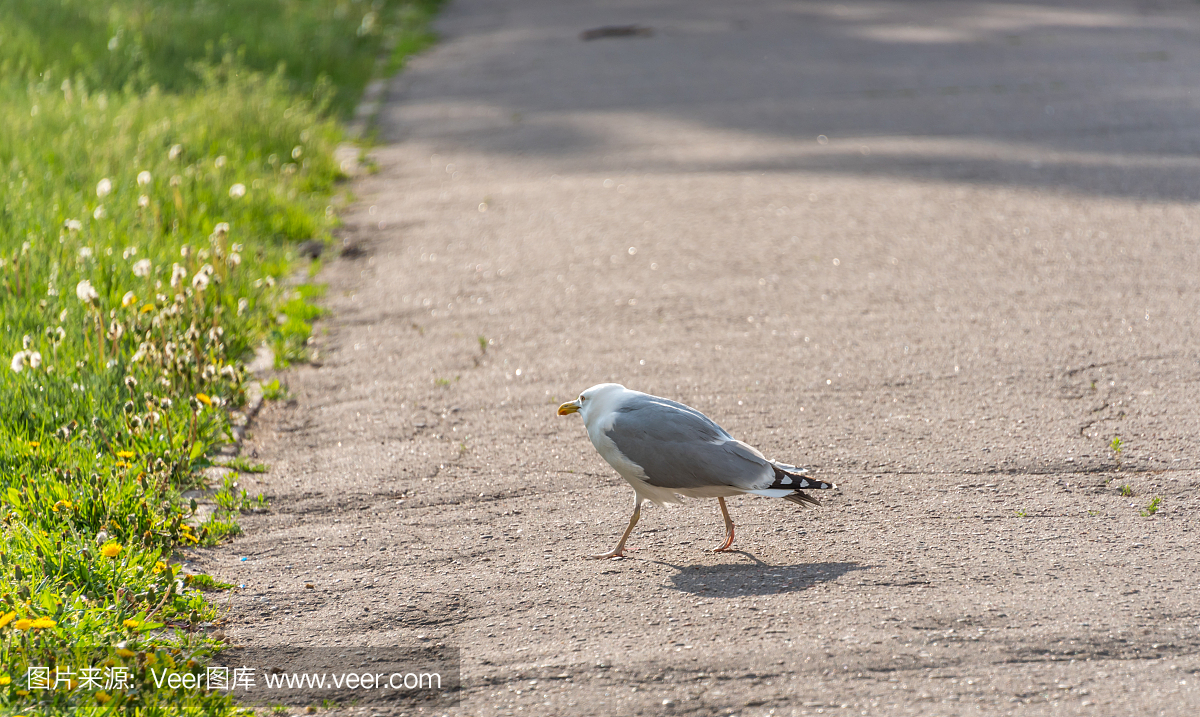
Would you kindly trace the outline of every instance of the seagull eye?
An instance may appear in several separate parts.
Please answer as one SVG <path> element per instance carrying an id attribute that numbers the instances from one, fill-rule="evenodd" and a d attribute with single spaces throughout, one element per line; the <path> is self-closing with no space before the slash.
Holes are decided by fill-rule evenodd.
<path id="1" fill-rule="evenodd" d="M 586 397 L 582 395 L 579 398 L 579 399 L 581 403 L 586 400 Z"/>

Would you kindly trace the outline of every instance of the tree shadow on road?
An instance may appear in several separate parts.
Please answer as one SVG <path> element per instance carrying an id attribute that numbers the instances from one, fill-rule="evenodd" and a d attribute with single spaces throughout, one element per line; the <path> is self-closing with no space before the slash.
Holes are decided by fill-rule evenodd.
<path id="1" fill-rule="evenodd" d="M 446 44 L 436 51 L 454 59 L 410 69 L 403 106 L 412 118 L 384 122 L 384 136 L 396 141 L 416 135 L 437 141 L 447 154 L 465 149 L 558 161 L 572 171 L 808 172 L 1076 191 L 1090 195 L 1192 201 L 1200 197 L 1194 181 L 1199 133 L 1181 119 L 1193 111 L 1190 80 L 1198 66 L 1191 7 L 1148 9 L 1104 3 L 1064 8 L 1036 3 L 860 3 L 851 11 L 839 4 L 765 0 L 743 3 L 666 1 L 623 8 L 622 19 L 656 29 L 654 37 L 636 41 L 580 42 L 576 33 L 597 21 L 590 3 L 568 3 L 553 13 L 520 13 L 480 23 L 488 3 L 456 3 L 440 20 Z"/>
<path id="2" fill-rule="evenodd" d="M 799 592 L 821 583 L 834 581 L 847 574 L 876 567 L 852 562 L 799 563 L 794 565 L 770 565 L 743 551 L 734 552 L 749 558 L 754 562 L 722 565 L 679 565 L 663 562 L 659 564 L 674 568 L 678 571 L 671 579 L 674 588 L 682 592 L 711 597 L 734 598 L 752 595 L 768 595 Z"/>

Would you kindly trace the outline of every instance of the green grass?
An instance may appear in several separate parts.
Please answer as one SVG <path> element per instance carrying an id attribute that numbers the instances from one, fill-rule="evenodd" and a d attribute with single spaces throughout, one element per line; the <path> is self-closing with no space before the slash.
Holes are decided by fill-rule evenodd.
<path id="1" fill-rule="evenodd" d="M 1148 504 L 1141 512 L 1142 517 L 1149 517 L 1155 515 L 1161 507 L 1161 497 L 1155 496 Z"/>
<path id="2" fill-rule="evenodd" d="M 232 468 L 241 473 L 264 473 L 268 472 L 268 468 L 266 464 L 262 463 L 251 463 L 244 458 L 239 456 L 225 464 L 227 467 Z"/>
<path id="3" fill-rule="evenodd" d="M 343 134 L 336 120 L 353 106 L 388 36 L 429 39 L 425 25 L 436 2 L 389 0 L 244 0 L 226 4 L 194 0 L 0 0 L 0 423 L 0 713 L 81 714 L 231 714 L 236 706 L 220 693 L 150 688 L 150 670 L 170 666 L 202 674 L 207 659 L 222 646 L 196 627 L 220 618 L 203 593 L 215 584 L 209 577 L 185 575 L 174 558 L 193 545 L 213 545 L 238 532 L 237 513 L 266 506 L 229 481 L 216 495 L 219 510 L 199 525 L 181 493 L 201 485 L 196 471 L 231 433 L 225 406 L 244 403 L 245 362 L 263 340 L 272 342 L 281 365 L 304 358 L 321 287 L 289 286 L 295 242 L 328 237 L 336 219 L 331 204 L 340 176 L 331 153 Z M 31 689 L 27 667 L 128 670 L 129 690 Z"/>
<path id="4" fill-rule="evenodd" d="M 342 117 L 351 113 L 386 42 L 395 42 L 389 66 L 398 71 L 406 57 L 433 43 L 428 24 L 441 0 L 239 0 L 230 3 L 199 0 L 0 0 L 0 76 L 31 78 L 51 69 L 53 78 L 81 78 L 91 86 L 117 89 L 129 86 L 141 93 L 156 85 L 168 92 L 190 91 L 200 83 L 196 62 L 217 62 L 226 54 L 236 54 L 241 69 L 271 74 L 281 65 L 290 89 L 300 96 L 331 89 L 331 107 Z"/>

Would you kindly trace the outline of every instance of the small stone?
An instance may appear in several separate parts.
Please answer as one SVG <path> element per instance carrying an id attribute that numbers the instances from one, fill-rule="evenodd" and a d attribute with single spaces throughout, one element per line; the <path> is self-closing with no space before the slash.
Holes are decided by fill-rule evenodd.
<path id="1" fill-rule="evenodd" d="M 315 240 L 309 240 L 300 244 L 296 249 L 301 256 L 313 259 L 319 258 L 325 248 L 322 242 Z"/>

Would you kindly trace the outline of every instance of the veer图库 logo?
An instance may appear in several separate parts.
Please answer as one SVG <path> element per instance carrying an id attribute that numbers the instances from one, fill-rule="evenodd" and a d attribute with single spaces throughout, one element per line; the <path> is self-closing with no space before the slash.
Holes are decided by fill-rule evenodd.
<path id="1" fill-rule="evenodd" d="M 285 646 L 252 648 L 222 653 L 215 660 L 229 663 L 203 665 L 165 660 L 143 666 L 143 671 L 124 666 L 106 667 L 84 666 L 29 666 L 23 678 L 15 681 L 25 694 L 61 694 L 78 691 L 92 693 L 102 705 L 120 693 L 131 689 L 219 691 L 245 701 L 291 702 L 303 705 L 325 700 L 358 702 L 418 700 L 425 704 L 453 705 L 457 700 L 460 683 L 459 650 L 439 645 L 419 648 L 375 647 L 307 647 Z"/>
<path id="2" fill-rule="evenodd" d="M 218 656 L 218 661 L 224 662 L 225 690 L 239 699 L 306 704 L 318 701 L 433 700 L 447 704 L 456 703 L 460 682 L 460 657 L 458 649 L 439 645 L 417 648 L 354 646 L 296 646 L 252 647 Z"/>

